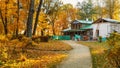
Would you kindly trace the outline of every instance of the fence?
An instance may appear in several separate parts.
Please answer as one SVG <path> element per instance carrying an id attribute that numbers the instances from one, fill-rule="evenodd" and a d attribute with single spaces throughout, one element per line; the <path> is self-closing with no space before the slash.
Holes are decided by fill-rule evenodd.
<path id="1" fill-rule="evenodd" d="M 52 39 L 55 40 L 71 40 L 70 36 L 68 35 L 64 35 L 66 36 L 52 36 Z"/>

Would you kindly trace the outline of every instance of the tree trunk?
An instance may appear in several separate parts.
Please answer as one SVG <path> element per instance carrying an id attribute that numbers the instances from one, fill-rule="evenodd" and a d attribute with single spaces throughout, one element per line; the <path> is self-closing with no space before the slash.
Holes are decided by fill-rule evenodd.
<path id="1" fill-rule="evenodd" d="M 7 23 L 4 24 L 4 32 L 6 36 L 8 34 Z M 7 22 L 7 18 L 5 18 L 5 22 L 6 22 Z"/>
<path id="2" fill-rule="evenodd" d="M 26 36 L 30 38 L 32 37 L 32 24 L 33 20 L 34 8 L 34 1 L 36 0 L 30 0 L 30 5 L 28 17 L 27 23 L 26 27 L 27 26 L 26 32 Z"/>
<path id="3" fill-rule="evenodd" d="M 0 16 L 4 27 L 4 31 L 5 35 L 7 32 L 5 28 L 6 28 L 5 25 L 5 24 L 2 14 L 2 10 L 0 8 Z"/>
<path id="4" fill-rule="evenodd" d="M 19 19 L 19 3 L 20 5 L 19 0 L 17 0 L 17 6 L 18 8 L 17 13 L 18 15 L 17 20 L 17 24 L 16 33 L 16 37 L 18 37 L 19 27 L 18 29 Z"/>
<path id="5" fill-rule="evenodd" d="M 4 29 L 5 35 L 9 34 L 8 33 L 7 24 L 8 24 L 7 17 L 7 9 L 8 11 L 7 7 L 8 1 L 6 1 L 5 4 L 6 4 L 5 11 L 5 16 Z"/>
<path id="6" fill-rule="evenodd" d="M 7 19 L 5 15 L 5 22 L 3 18 L 1 8 L 0 10 L 0 17 L 1 17 L 4 29 L 4 32 L 6 36 L 8 32 L 7 27 Z"/>
<path id="7" fill-rule="evenodd" d="M 39 4 L 36 16 L 34 27 L 33 31 L 33 35 L 35 35 L 38 22 L 39 16 L 40 13 L 43 0 L 40 0 L 39 3 Z"/>
<path id="8" fill-rule="evenodd" d="M 54 23 L 52 23 L 52 25 L 53 35 L 55 35 Z"/>
<path id="9" fill-rule="evenodd" d="M 41 32 L 41 36 L 44 36 L 44 32 L 42 28 Z"/>

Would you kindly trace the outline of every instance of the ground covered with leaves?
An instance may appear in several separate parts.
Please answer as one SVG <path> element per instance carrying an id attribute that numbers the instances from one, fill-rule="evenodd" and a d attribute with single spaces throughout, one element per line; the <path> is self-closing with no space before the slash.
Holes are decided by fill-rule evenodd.
<path id="1" fill-rule="evenodd" d="M 85 41 L 81 41 L 78 43 L 88 46 L 90 48 L 93 61 L 93 68 L 119 68 L 117 66 L 113 66 L 117 64 L 115 63 L 111 64 L 111 61 L 113 62 L 115 62 L 111 60 L 114 60 L 114 58 L 108 59 L 113 56 L 109 56 L 110 54 L 113 55 L 111 54 L 109 48 L 110 50 L 110 47 L 107 40 L 107 42 L 101 42 L 103 43 L 97 42 L 89 42 Z M 118 59 L 117 61 L 119 61 Z M 114 51 L 115 53 L 115 50 Z M 119 56 L 119 58 L 120 58 L 120 57 Z"/>
<path id="2" fill-rule="evenodd" d="M 104 68 L 103 64 L 104 66 L 106 63 L 107 62 L 108 62 L 105 57 L 106 55 L 106 53 L 104 51 L 108 49 L 107 44 L 105 43 L 94 42 L 90 42 L 80 41 L 79 43 L 87 46 L 90 47 L 92 57 L 93 61 L 93 68 Z"/>
<path id="3" fill-rule="evenodd" d="M 67 51 L 71 50 L 72 49 L 69 45 L 64 43 L 60 41 L 56 41 L 54 40 L 47 42 L 42 42 L 38 43 L 37 41 L 37 43 L 33 41 L 32 42 L 30 45 L 29 41 L 31 41 L 27 38 L 25 38 L 25 37 L 20 40 L 18 39 L 10 40 L 3 36 L 1 36 L 0 41 L 0 67 L 5 68 L 12 68 L 10 67 L 15 68 L 51 68 L 58 64 L 59 63 L 65 58 L 67 57 Z"/>

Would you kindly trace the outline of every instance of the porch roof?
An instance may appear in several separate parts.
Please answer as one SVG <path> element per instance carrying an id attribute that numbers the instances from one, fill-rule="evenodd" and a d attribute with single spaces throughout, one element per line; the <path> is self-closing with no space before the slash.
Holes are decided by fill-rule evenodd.
<path id="1" fill-rule="evenodd" d="M 66 29 L 61 32 L 73 32 L 80 31 L 84 31 L 84 28 L 83 30 L 79 29 Z"/>
<path id="2" fill-rule="evenodd" d="M 89 25 L 82 27 L 81 30 L 92 29 L 93 29 L 92 25 Z"/>

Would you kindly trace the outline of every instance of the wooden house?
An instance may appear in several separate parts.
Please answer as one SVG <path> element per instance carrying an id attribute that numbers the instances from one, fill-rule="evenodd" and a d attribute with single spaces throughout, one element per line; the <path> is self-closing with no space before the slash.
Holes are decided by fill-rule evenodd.
<path id="1" fill-rule="evenodd" d="M 75 20 L 70 23 L 70 27 L 69 28 L 62 31 L 64 35 L 70 35 L 71 36 L 71 40 L 75 35 L 75 34 L 80 35 L 82 37 L 86 37 L 84 36 L 91 37 L 93 35 L 92 32 L 93 34 L 92 29 L 93 31 L 92 26 L 92 21 L 82 20 Z"/>

